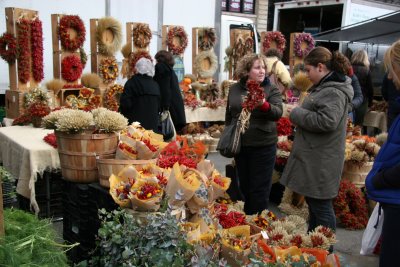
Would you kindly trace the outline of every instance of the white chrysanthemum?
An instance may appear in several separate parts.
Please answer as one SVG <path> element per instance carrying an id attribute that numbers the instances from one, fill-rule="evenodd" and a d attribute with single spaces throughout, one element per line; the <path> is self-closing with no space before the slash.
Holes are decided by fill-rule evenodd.
<path id="1" fill-rule="evenodd" d="M 378 144 L 374 143 L 367 143 L 366 147 L 365 148 L 365 149 L 368 154 L 369 155 L 373 157 L 375 157 L 378 153 L 380 149 L 380 146 Z"/>
<path id="2" fill-rule="evenodd" d="M 354 140 L 352 143 L 356 148 L 360 150 L 364 150 L 366 145 L 366 141 L 363 139 L 356 139 L 358 140 Z"/>
<path id="3" fill-rule="evenodd" d="M 88 128 L 92 125 L 93 125 L 93 115 L 89 112 L 87 112 L 79 110 L 71 110 L 65 114 L 64 115 L 59 117 L 58 121 L 56 122 L 56 126 L 58 131 L 74 133 L 80 132 Z"/>
<path id="4" fill-rule="evenodd" d="M 364 151 L 357 150 L 353 150 L 351 154 L 351 160 L 353 161 L 360 162 L 364 162 L 368 161 L 369 157 L 367 153 Z"/>
<path id="5" fill-rule="evenodd" d="M 64 109 L 64 108 L 62 109 L 53 111 L 46 116 L 42 118 L 42 124 L 45 128 L 50 129 L 56 129 L 56 123 L 59 119 L 60 118 L 64 116 L 69 116 L 70 113 L 73 112 L 71 109 Z"/>
<path id="6" fill-rule="evenodd" d="M 126 128 L 128 124 L 128 120 L 124 116 L 117 112 L 105 109 L 104 110 L 100 110 L 98 109 L 94 116 L 94 121 L 96 128 L 100 132 L 104 132 L 108 133 L 113 132 L 117 132 L 122 130 Z"/>
<path id="7" fill-rule="evenodd" d="M 108 109 L 103 107 L 101 107 L 91 110 L 91 114 L 92 113 L 94 118 L 96 118 L 99 114 L 104 112 L 109 111 Z"/>

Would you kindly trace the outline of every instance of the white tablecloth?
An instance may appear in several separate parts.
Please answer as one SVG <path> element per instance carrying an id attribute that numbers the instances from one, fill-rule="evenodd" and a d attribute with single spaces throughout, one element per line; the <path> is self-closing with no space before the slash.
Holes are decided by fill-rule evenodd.
<path id="1" fill-rule="evenodd" d="M 371 111 L 367 112 L 364 118 L 364 121 L 363 125 L 365 126 L 374 127 L 379 129 L 383 132 L 387 132 L 387 117 L 385 112 L 384 112 Z"/>
<path id="2" fill-rule="evenodd" d="M 37 180 L 38 174 L 42 175 L 45 170 L 51 171 L 60 168 L 60 164 L 58 151 L 44 141 L 43 139 L 48 133 L 52 133 L 54 131 L 40 128 L 34 128 L 31 126 L 12 126 L 0 128 L 0 162 L 2 162 L 5 169 L 9 171 L 12 175 L 18 179 L 17 188 L 17 192 L 23 196 L 31 200 L 31 204 L 37 213 L 39 211 L 35 196 L 35 181 Z"/>
<path id="3" fill-rule="evenodd" d="M 226 107 L 220 107 L 216 109 L 206 108 L 208 107 L 202 107 L 194 109 L 194 110 L 190 108 L 185 107 L 186 122 L 188 123 L 204 121 L 225 121 L 225 117 Z"/>

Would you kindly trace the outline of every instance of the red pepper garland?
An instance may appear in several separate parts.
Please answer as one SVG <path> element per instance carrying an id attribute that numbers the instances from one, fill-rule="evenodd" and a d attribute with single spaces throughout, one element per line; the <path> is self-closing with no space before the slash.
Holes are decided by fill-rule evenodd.
<path id="1" fill-rule="evenodd" d="M 265 97 L 265 93 L 263 87 L 261 87 L 259 83 L 255 81 L 251 80 L 248 80 L 246 84 L 248 91 L 246 99 L 242 104 L 242 108 L 245 109 L 250 112 L 254 110 L 255 108 L 259 106 L 261 100 L 262 101 Z"/>
<path id="2" fill-rule="evenodd" d="M 20 53 L 18 59 L 18 77 L 20 82 L 25 83 L 29 82 L 30 76 L 30 64 L 31 50 L 29 41 L 30 33 L 30 21 L 26 19 L 22 18 L 17 23 L 17 35 L 18 45 L 20 49 Z"/>
<path id="3" fill-rule="evenodd" d="M 289 119 L 285 117 L 281 117 L 277 122 L 277 128 L 278 136 L 288 136 L 292 135 L 293 131 L 291 123 Z"/>
<path id="4" fill-rule="evenodd" d="M 42 81 L 44 77 L 43 66 L 43 40 L 42 23 L 40 19 L 36 17 L 31 23 L 31 36 L 32 58 L 32 69 L 33 77 L 36 82 L 38 82 Z"/>
<path id="5" fill-rule="evenodd" d="M 5 33 L 0 37 L 0 55 L 6 62 L 11 63 L 15 62 L 16 59 L 18 55 L 18 50 L 17 41 L 15 37 L 11 34 Z"/>
<path id="6" fill-rule="evenodd" d="M 69 82 L 73 82 L 80 78 L 80 77 L 82 73 L 82 65 L 79 57 L 78 57 L 74 55 L 72 55 L 65 57 L 62 61 L 61 65 L 61 69 L 62 73 L 61 74 L 63 79 Z"/>
<path id="7" fill-rule="evenodd" d="M 80 48 L 83 44 L 85 40 L 85 38 L 86 30 L 83 22 L 78 15 L 66 15 L 61 18 L 59 24 L 59 32 L 61 44 L 62 48 L 68 51 L 74 51 Z M 67 30 L 71 28 L 76 31 L 77 35 L 74 39 L 71 39 L 70 35 Z"/>

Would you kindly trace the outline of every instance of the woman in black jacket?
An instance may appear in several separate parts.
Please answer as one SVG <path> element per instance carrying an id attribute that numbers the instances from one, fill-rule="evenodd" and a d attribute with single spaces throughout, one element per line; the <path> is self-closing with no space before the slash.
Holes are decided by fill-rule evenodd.
<path id="1" fill-rule="evenodd" d="M 276 155 L 277 133 L 276 122 L 282 115 L 282 100 L 281 93 L 275 85 L 271 85 L 269 79 L 265 76 L 266 72 L 266 60 L 264 55 L 249 54 L 243 57 L 239 62 L 236 71 L 237 77 L 241 80 L 230 87 L 226 112 L 225 125 L 229 125 L 234 122 L 241 112 L 243 99 L 247 94 L 246 81 L 251 80 L 257 81 L 264 89 L 265 98 L 256 109 L 251 112 L 249 127 L 242 136 L 241 141 L 241 147 L 239 155 L 235 156 L 235 162 L 238 170 L 240 186 L 242 192 L 245 199 L 244 211 L 248 214 L 253 214 L 258 213 L 268 208 L 268 201 L 271 188 L 272 174 Z"/>
<path id="2" fill-rule="evenodd" d="M 172 120 L 177 131 L 181 130 L 186 124 L 186 119 L 185 114 L 184 105 L 179 84 L 178 79 L 173 69 L 175 62 L 173 57 L 171 53 L 164 50 L 160 50 L 155 56 L 157 63 L 155 67 L 155 72 L 154 79 L 158 84 L 160 88 L 161 94 L 161 107 L 162 111 L 169 110 Z"/>
<path id="3" fill-rule="evenodd" d="M 160 90 L 158 84 L 154 81 L 152 77 L 154 74 L 154 65 L 148 58 L 140 58 L 136 64 L 136 69 L 137 73 L 128 80 L 125 84 L 123 92 L 120 99 L 120 113 L 127 118 L 130 124 L 136 121 L 140 122 L 143 127 L 148 130 L 158 131 L 158 115 L 160 108 Z"/>

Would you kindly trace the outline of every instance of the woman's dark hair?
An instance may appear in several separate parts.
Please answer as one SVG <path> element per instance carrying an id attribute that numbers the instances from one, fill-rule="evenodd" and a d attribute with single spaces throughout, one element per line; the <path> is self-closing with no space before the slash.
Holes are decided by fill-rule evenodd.
<path id="1" fill-rule="evenodd" d="M 265 52 L 265 56 L 268 57 L 277 57 L 280 61 L 282 58 L 282 54 L 278 49 L 274 48 L 270 48 Z"/>
<path id="2" fill-rule="evenodd" d="M 332 54 L 327 48 L 323 47 L 316 47 L 305 57 L 304 62 L 306 65 L 310 65 L 316 67 L 319 63 L 324 64 L 327 68 L 329 70 L 335 71 L 346 75 L 347 73 L 347 64 L 348 60 L 343 54 L 338 51 L 334 51 Z"/>
<path id="3" fill-rule="evenodd" d="M 175 62 L 175 61 L 171 52 L 165 50 L 161 50 L 156 53 L 155 58 L 157 62 L 164 63 L 172 67 L 174 66 Z"/>

